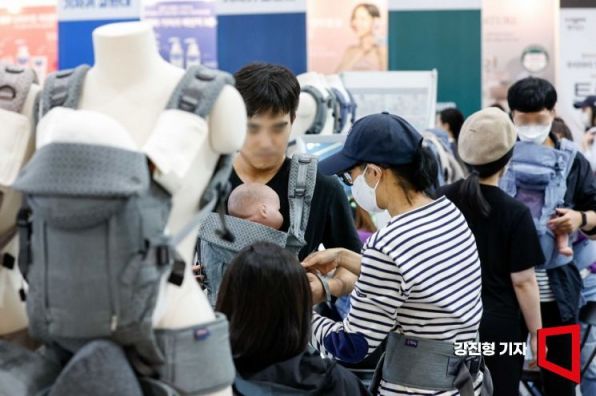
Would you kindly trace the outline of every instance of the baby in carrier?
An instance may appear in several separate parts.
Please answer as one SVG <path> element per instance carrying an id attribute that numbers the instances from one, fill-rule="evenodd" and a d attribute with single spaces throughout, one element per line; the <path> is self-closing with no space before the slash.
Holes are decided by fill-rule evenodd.
<path id="1" fill-rule="evenodd" d="M 228 200 L 228 211 L 229 215 L 245 220 L 261 224 L 277 230 L 281 228 L 284 219 L 280 211 L 280 199 L 276 192 L 271 188 L 263 184 L 255 183 L 246 183 L 239 186 L 232 191 Z"/>

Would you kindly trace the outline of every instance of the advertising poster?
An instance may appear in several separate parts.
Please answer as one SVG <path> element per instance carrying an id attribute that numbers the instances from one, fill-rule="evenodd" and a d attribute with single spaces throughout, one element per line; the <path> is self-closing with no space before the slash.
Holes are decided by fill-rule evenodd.
<path id="1" fill-rule="evenodd" d="M 555 0 L 483 0 L 482 15 L 482 75 L 483 107 L 497 103 L 506 108 L 507 104 L 506 97 L 509 86 L 520 79 L 531 75 L 549 80 L 554 84 L 556 65 L 555 41 L 559 1 Z"/>
<path id="2" fill-rule="evenodd" d="M 49 6 L 37 6 L 14 8 L 0 8 L 0 60 L 25 67 L 31 67 L 36 71 L 39 81 L 43 81 L 48 73 L 57 69 L 57 25 L 56 6 Z"/>
<path id="3" fill-rule="evenodd" d="M 388 69 L 387 33 L 388 29 L 388 0 L 307 0 L 307 38 L 308 70 L 326 74 L 339 73 L 346 71 L 384 71 Z"/>
<path id="4" fill-rule="evenodd" d="M 574 134 L 575 140 L 579 142 L 586 127 L 581 111 L 573 107 L 574 102 L 582 101 L 587 96 L 596 94 L 596 0 L 589 0 L 575 1 L 561 0 L 560 21 L 560 60 L 559 83 L 557 87 L 558 97 L 557 113 L 563 118 Z"/>
<path id="5" fill-rule="evenodd" d="M 144 10 L 143 19 L 153 24 L 161 56 L 174 65 L 183 68 L 199 64 L 212 68 L 217 68 L 217 19 L 215 13 L 215 0 L 181 0 L 177 1 L 157 1 L 147 2 Z"/>

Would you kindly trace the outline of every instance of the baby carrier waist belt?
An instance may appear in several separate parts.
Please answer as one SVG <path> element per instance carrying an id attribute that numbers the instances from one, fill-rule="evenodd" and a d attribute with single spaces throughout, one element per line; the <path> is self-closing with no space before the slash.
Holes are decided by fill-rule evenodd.
<path id="1" fill-rule="evenodd" d="M 474 396 L 474 382 L 481 370 L 484 375 L 482 390 L 482 395 L 492 395 L 492 380 L 481 356 L 455 356 L 453 343 L 408 336 L 396 333 L 391 333 L 388 338 L 388 342 L 385 355 L 382 361 L 382 378 L 388 382 L 408 387 L 441 391 L 457 389 L 462 396 Z M 379 367 L 378 366 L 374 376 L 379 377 Z"/>

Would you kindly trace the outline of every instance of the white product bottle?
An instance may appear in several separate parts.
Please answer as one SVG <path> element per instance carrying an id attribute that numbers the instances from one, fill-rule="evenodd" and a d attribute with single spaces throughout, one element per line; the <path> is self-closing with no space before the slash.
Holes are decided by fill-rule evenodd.
<path id="1" fill-rule="evenodd" d="M 17 46 L 16 63 L 18 66 L 25 67 L 25 68 L 29 67 L 30 59 L 30 55 L 29 50 L 26 44 L 23 40 L 17 40 Z"/>
<path id="2" fill-rule="evenodd" d="M 179 37 L 173 37 L 169 39 L 170 44 L 171 43 L 169 55 L 169 62 L 173 65 L 184 69 L 184 56 L 182 47 L 180 41 Z"/>
<path id="3" fill-rule="evenodd" d="M 188 38 L 184 40 L 187 45 L 186 54 L 186 67 L 188 67 L 201 64 L 201 55 L 200 48 L 195 38 Z"/>

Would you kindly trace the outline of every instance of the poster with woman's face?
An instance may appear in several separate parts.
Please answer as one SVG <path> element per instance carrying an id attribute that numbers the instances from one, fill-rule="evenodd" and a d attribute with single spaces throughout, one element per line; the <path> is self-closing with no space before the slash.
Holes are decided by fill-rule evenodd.
<path id="1" fill-rule="evenodd" d="M 307 4 L 308 64 L 308 70 L 327 74 L 338 73 L 345 71 L 383 71 L 388 69 L 387 40 L 388 0 L 382 0 L 308 0 Z"/>

